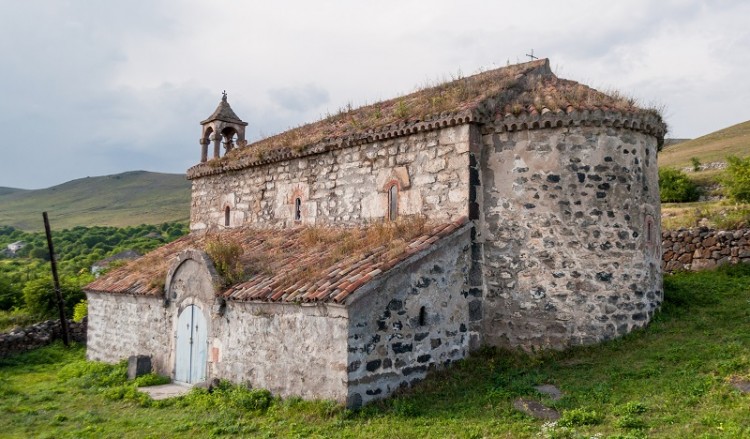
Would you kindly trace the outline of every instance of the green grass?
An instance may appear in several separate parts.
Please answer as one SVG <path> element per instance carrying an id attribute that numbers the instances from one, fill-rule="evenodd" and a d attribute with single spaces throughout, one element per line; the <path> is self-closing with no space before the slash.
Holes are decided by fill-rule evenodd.
<path id="1" fill-rule="evenodd" d="M 662 220 L 662 230 L 674 230 L 682 228 L 690 228 L 704 226 L 721 230 L 733 230 L 750 226 L 750 204 L 744 203 L 735 203 L 725 200 L 717 201 L 704 201 L 684 203 L 663 203 L 661 208 Z"/>
<path id="2" fill-rule="evenodd" d="M 166 403 L 154 402 L 137 394 L 123 380 L 123 365 L 107 366 L 82 362 L 84 350 L 79 346 L 67 351 L 60 344 L 0 361 L 0 423 L 3 437 L 353 437 L 421 438 L 426 437 L 575 438 L 579 437 L 624 438 L 750 438 L 750 396 L 735 391 L 727 382 L 733 377 L 750 378 L 750 265 L 705 272 L 676 274 L 665 279 L 666 300 L 662 311 L 648 328 L 603 345 L 533 356 L 512 352 L 485 350 L 442 371 L 399 397 L 352 412 L 326 401 L 308 402 L 297 399 L 270 399 L 263 393 L 226 385 L 210 396 L 202 390 Z M 553 426 L 527 417 L 511 408 L 513 399 L 520 396 L 536 398 L 562 412 L 562 420 Z M 533 391 L 534 384 L 553 383 L 565 393 L 562 399 L 554 402 Z"/>
<path id="3" fill-rule="evenodd" d="M 20 328 L 32 325 L 38 322 L 39 319 L 33 316 L 24 310 L 22 309 L 16 309 L 12 310 L 0 310 L 0 333 L 9 332 L 16 328 Z"/>
<path id="4" fill-rule="evenodd" d="M 42 211 L 48 211 L 53 228 L 59 229 L 94 225 L 124 227 L 142 224 L 155 224 L 174 221 L 183 221 L 189 219 L 190 199 L 190 184 L 183 175 L 154 173 L 142 171 L 136 171 L 116 175 L 83 178 L 45 189 L 37 190 L 19 190 L 7 188 L 0 189 L 0 224 L 13 226 L 19 229 L 30 231 L 43 230 Z"/>

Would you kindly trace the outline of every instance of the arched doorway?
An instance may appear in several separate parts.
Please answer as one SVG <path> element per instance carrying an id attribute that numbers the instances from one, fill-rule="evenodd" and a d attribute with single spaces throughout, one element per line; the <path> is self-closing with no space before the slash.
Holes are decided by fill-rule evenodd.
<path id="1" fill-rule="evenodd" d="M 195 305 L 189 305 L 180 314 L 178 319 L 175 360 L 175 381 L 186 383 L 197 383 L 205 381 L 206 377 L 207 353 L 207 329 L 206 320 L 200 308 Z"/>

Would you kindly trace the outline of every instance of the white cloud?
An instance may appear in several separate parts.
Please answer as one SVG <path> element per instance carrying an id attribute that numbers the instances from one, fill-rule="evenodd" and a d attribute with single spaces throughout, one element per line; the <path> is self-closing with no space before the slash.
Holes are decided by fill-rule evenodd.
<path id="1" fill-rule="evenodd" d="M 603 3 L 599 0 L 516 2 L 397 1 L 357 2 L 343 0 L 262 2 L 163 0 L 120 3 L 73 0 L 38 0 L 6 3 L 0 19 L 0 125 L 11 148 L 0 163 L 0 186 L 43 187 L 77 177 L 142 168 L 181 173 L 198 158 L 198 122 L 211 113 L 225 88 L 236 113 L 249 123 L 249 137 L 255 138 L 308 122 L 348 104 L 359 105 L 412 91 L 416 86 L 445 79 L 459 71 L 466 74 L 523 60 L 532 47 L 537 55 L 550 58 L 558 75 L 600 88 L 616 88 L 645 102 L 665 105 L 673 136 L 694 137 L 749 118 L 743 99 L 750 90 L 745 78 L 750 62 L 749 4 L 739 1 L 645 1 Z M 34 167 L 21 167 L 18 163 L 36 163 Z"/>

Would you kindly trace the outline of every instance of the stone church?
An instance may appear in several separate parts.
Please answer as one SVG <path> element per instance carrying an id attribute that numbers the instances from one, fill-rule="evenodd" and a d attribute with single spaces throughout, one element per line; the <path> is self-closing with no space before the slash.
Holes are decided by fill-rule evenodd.
<path id="1" fill-rule="evenodd" d="M 647 324 L 662 301 L 662 288 L 657 157 L 666 128 L 657 111 L 638 108 L 630 100 L 554 76 L 546 59 L 483 72 L 426 88 L 394 99 L 346 111 L 253 143 L 245 141 L 246 122 L 235 114 L 224 95 L 215 112 L 201 123 L 200 161 L 186 172 L 192 186 L 190 234 L 103 276 L 86 287 L 89 304 L 88 359 L 114 362 L 131 355 L 150 355 L 156 372 L 189 384 L 217 377 L 268 389 L 279 395 L 331 399 L 354 407 L 406 387 L 484 345 L 534 349 L 560 349 L 612 339 Z"/>

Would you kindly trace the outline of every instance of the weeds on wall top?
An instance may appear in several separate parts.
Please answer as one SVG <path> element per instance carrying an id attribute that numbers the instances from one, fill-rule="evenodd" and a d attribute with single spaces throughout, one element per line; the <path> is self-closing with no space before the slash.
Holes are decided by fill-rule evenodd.
<path id="1" fill-rule="evenodd" d="M 240 244 L 228 240 L 220 236 L 209 238 L 205 248 L 206 252 L 213 262 L 217 271 L 224 281 L 224 286 L 232 285 L 244 281 L 246 277 L 246 270 L 240 260 L 243 250 Z"/>
<path id="2" fill-rule="evenodd" d="M 426 83 L 414 92 L 392 99 L 355 108 L 350 102 L 333 114 L 327 114 L 319 121 L 289 129 L 282 133 L 262 139 L 244 148 L 237 148 L 208 166 L 219 166 L 234 159 L 248 156 L 260 161 L 274 151 L 286 151 L 299 152 L 310 146 L 329 140 L 378 129 L 390 125 L 404 122 L 411 123 L 438 118 L 447 113 L 478 109 L 482 106 L 488 106 L 493 113 L 518 115 L 525 111 L 541 111 L 546 108 L 554 112 L 567 110 L 569 106 L 583 109 L 598 107 L 625 112 L 640 112 L 654 115 L 661 120 L 662 109 L 656 107 L 640 108 L 636 99 L 616 90 L 599 91 L 573 81 L 558 78 L 552 74 L 537 70 L 544 65 L 540 62 L 521 64 L 488 71 L 482 71 L 466 78 L 460 73 L 437 83 Z"/>

